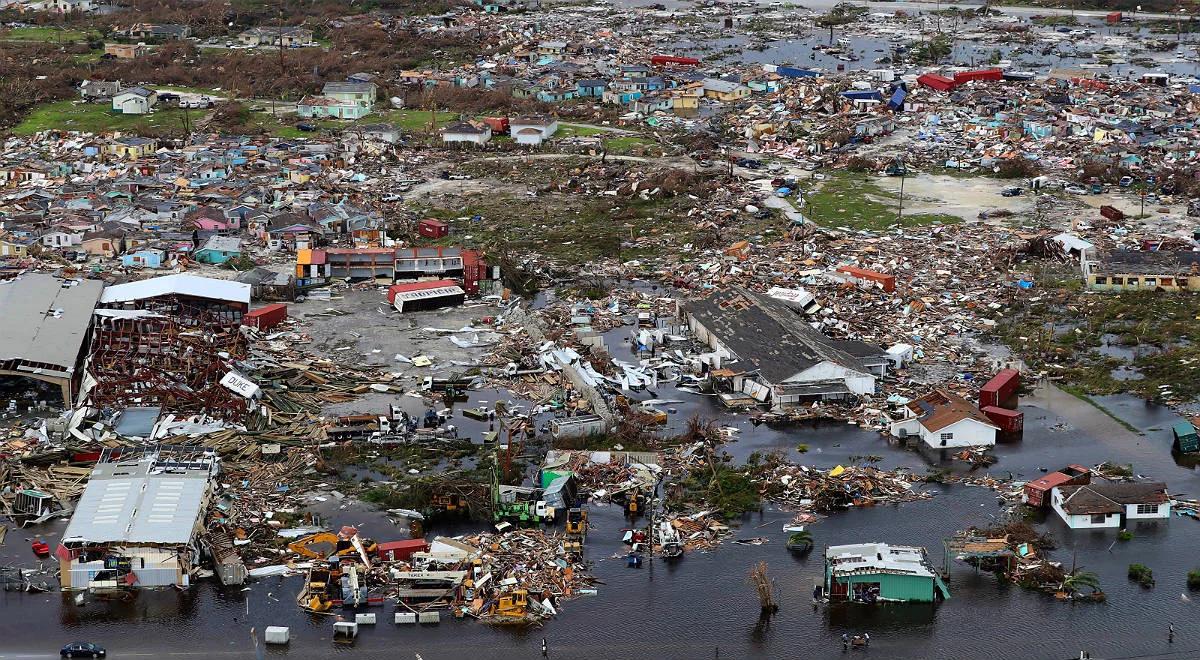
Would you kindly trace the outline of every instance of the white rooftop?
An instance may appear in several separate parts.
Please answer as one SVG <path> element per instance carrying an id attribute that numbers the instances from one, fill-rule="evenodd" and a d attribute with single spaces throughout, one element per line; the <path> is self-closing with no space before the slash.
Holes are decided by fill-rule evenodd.
<path id="1" fill-rule="evenodd" d="M 251 295 L 251 285 L 233 281 L 182 274 L 173 274 L 109 287 L 105 289 L 100 299 L 101 304 L 123 303 L 176 294 L 225 301 L 249 303 Z"/>
<path id="2" fill-rule="evenodd" d="M 925 549 L 921 547 L 891 545 L 884 543 L 867 543 L 827 547 L 826 558 L 832 566 L 833 575 L 844 575 L 862 572 L 869 573 L 877 572 L 907 574 L 934 577 L 933 572 L 929 569 Z"/>

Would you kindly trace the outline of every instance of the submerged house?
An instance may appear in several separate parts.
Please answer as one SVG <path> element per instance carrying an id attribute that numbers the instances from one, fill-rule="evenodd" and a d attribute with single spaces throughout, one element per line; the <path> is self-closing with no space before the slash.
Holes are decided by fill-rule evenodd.
<path id="1" fill-rule="evenodd" d="M 948 588 L 934 569 L 924 548 L 913 546 L 895 546 L 884 543 L 864 543 L 827 547 L 825 555 L 825 577 L 824 592 L 830 601 L 869 603 L 884 602 L 936 602 L 950 597 Z"/>
<path id="2" fill-rule="evenodd" d="M 949 449 L 995 445 L 998 427 L 981 411 L 974 404 L 951 392 L 938 389 L 908 403 L 904 409 L 905 418 L 892 424 L 891 433 L 898 438 L 919 437 L 929 449 Z"/>
<path id="3" fill-rule="evenodd" d="M 876 376 L 872 369 L 886 369 L 886 366 L 869 367 L 840 344 L 810 326 L 805 319 L 779 300 L 739 287 L 733 287 L 687 303 L 685 309 L 688 327 L 698 340 L 710 345 L 712 352 L 708 368 L 732 370 L 732 386 L 735 391 L 777 408 L 812 400 L 845 399 L 875 392 Z M 864 353 L 873 352 L 855 344 L 855 350 Z"/>
<path id="4" fill-rule="evenodd" d="M 199 537 L 204 528 L 204 517 L 212 495 L 219 464 L 215 453 L 203 448 L 163 447 L 122 450 L 120 454 L 106 450 L 96 465 L 57 550 L 62 590 L 110 591 L 156 587 L 188 587 L 200 562 Z"/>
<path id="5" fill-rule="evenodd" d="M 1148 520 L 1169 519 L 1171 512 L 1171 503 L 1165 482 L 1144 482 L 1140 483 L 1092 483 L 1085 485 L 1067 485 L 1056 487 L 1051 491 L 1051 506 L 1055 513 L 1072 529 L 1115 528 L 1124 527 L 1130 520 Z"/>

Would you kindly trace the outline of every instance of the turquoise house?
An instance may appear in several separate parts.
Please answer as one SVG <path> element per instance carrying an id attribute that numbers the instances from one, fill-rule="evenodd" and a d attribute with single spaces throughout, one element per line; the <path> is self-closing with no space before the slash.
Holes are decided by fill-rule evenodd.
<path id="1" fill-rule="evenodd" d="M 219 265 L 241 255 L 240 243 L 241 239 L 236 237 L 215 235 L 209 238 L 194 254 L 195 261 L 203 263 Z"/>
<path id="2" fill-rule="evenodd" d="M 896 546 L 883 543 L 865 543 L 827 547 L 825 557 L 825 574 L 824 595 L 832 602 L 848 602 L 868 604 L 892 602 L 935 602 L 950 598 L 949 590 L 930 562 L 924 548 L 913 546 Z"/>
<path id="3" fill-rule="evenodd" d="M 166 259 L 164 250 L 158 249 L 141 249 L 122 255 L 121 259 L 124 267 L 131 268 L 146 268 L 157 269 L 162 267 Z"/>

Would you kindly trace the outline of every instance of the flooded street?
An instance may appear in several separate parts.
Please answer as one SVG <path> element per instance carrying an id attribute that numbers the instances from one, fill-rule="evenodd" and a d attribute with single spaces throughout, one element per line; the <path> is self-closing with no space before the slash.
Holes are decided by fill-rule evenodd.
<path id="1" fill-rule="evenodd" d="M 285 650 L 267 649 L 269 657 L 325 657 L 331 654 L 426 658 L 535 658 L 545 637 L 552 658 L 640 657 L 648 654 L 655 658 L 841 657 L 840 634 L 870 631 L 874 657 L 949 659 L 972 657 L 983 647 L 996 657 L 1067 658 L 1084 647 L 1096 656 L 1160 653 L 1200 646 L 1200 628 L 1191 627 L 1195 605 L 1186 598 L 1185 574 L 1198 564 L 1179 548 L 1200 544 L 1200 523 L 1184 517 L 1133 527 L 1134 539 L 1115 543 L 1115 531 L 1068 531 L 1057 518 L 1034 521 L 1060 541 L 1051 558 L 1098 573 L 1108 603 L 1065 605 L 1044 594 L 1022 590 L 950 559 L 952 598 L 939 605 L 811 606 L 810 589 L 821 580 L 821 552 L 826 545 L 872 541 L 926 546 L 935 565 L 943 562 L 942 540 L 958 529 L 995 522 L 1001 511 L 996 494 L 982 487 L 933 485 L 933 500 L 837 512 L 811 527 L 818 547 L 806 554 L 789 554 L 781 527 L 792 515 L 774 508 L 743 517 L 734 536 L 713 552 L 690 553 L 674 565 L 658 560 L 639 570 L 626 568 L 619 531 L 627 524 L 619 507 L 593 504 L 586 556 L 595 564 L 599 593 L 565 603 L 560 616 L 539 629 L 517 630 L 446 619 L 439 626 L 396 626 L 391 623 L 392 606 L 377 608 L 381 623 L 363 628 L 353 648 L 331 642 L 331 617 L 303 613 L 294 603 L 302 577 L 253 579 L 246 589 L 222 589 L 207 579 L 191 592 L 141 592 L 126 602 L 90 601 L 81 608 L 61 594 L 2 594 L 6 619 L 3 657 L 46 656 L 73 638 L 102 640 L 114 658 L 179 656 L 256 657 L 251 632 L 272 624 L 292 627 L 292 644 Z M 1131 462 L 1136 473 L 1167 481 L 1173 495 L 1200 493 L 1200 478 L 1169 455 L 1171 413 L 1129 398 L 1107 397 L 1102 402 L 1145 435 L 1131 432 L 1089 404 L 1053 389 L 1025 399 L 1026 431 L 1021 442 L 998 445 L 993 474 L 1027 480 L 1068 463 Z M 679 392 L 672 423 L 684 422 L 691 414 L 720 415 L 719 422 L 742 430 L 726 449 L 740 462 L 753 452 L 784 450 L 792 460 L 825 469 L 849 462 L 851 456 L 873 453 L 884 457 L 879 466 L 924 472 L 930 465 L 918 454 L 894 447 L 878 434 L 845 424 L 751 425 L 745 416 L 722 413 L 710 399 Z M 380 540 L 406 537 L 406 532 L 368 505 L 329 500 L 312 507 L 337 525 L 350 524 Z M 749 567 L 766 560 L 780 593 L 781 612 L 759 623 L 755 597 L 745 578 Z M 3 547 L 0 562 L 30 564 L 23 538 L 30 530 L 16 530 Z M 1125 566 L 1135 560 L 1154 569 L 1158 586 L 1145 590 L 1125 578 Z M 430 535 L 469 533 L 474 527 L 433 527 Z M 732 540 L 762 536 L 770 540 L 762 545 L 737 545 Z M 1166 621 L 1174 622 L 1178 632 L 1173 647 L 1166 640 Z M 795 449 L 801 442 L 810 448 L 802 455 Z"/>

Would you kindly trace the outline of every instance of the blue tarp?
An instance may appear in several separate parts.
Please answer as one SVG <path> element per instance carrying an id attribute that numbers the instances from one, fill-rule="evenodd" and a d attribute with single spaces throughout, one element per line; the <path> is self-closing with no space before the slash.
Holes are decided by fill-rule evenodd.
<path id="1" fill-rule="evenodd" d="M 819 77 L 819 72 L 811 70 L 800 69 L 792 67 L 779 66 L 776 70 L 776 74 L 787 77 Z"/>
<path id="2" fill-rule="evenodd" d="M 902 88 L 897 88 L 892 95 L 888 103 L 888 107 L 893 110 L 902 110 L 904 102 L 907 96 L 906 90 Z"/>

